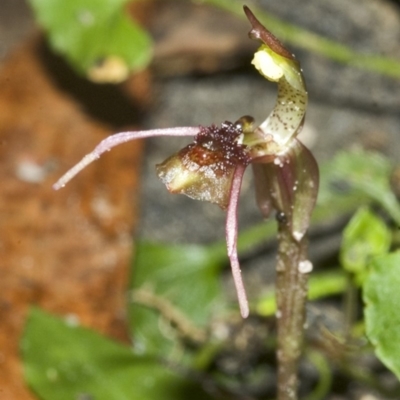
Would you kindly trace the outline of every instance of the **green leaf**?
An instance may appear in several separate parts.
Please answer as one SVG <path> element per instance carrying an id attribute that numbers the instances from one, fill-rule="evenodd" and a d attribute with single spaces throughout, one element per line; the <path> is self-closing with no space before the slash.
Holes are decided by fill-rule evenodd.
<path id="1" fill-rule="evenodd" d="M 143 292 L 154 297 L 154 303 L 163 300 L 168 309 L 172 309 L 171 314 L 178 312 L 191 327 L 197 328 L 206 326 L 212 313 L 218 308 L 222 309 L 227 306 L 222 296 L 219 278 L 219 272 L 222 260 L 227 260 L 226 255 L 222 256 L 221 251 L 205 247 L 193 245 L 165 245 L 142 242 L 137 244 L 137 252 L 135 260 L 132 288 Z M 159 356 L 171 357 L 174 350 L 177 354 L 177 337 L 181 333 L 170 326 L 169 315 L 162 315 L 156 306 L 136 304 L 131 305 L 131 321 L 135 342 L 135 350 L 147 354 L 155 354 Z"/>
<path id="2" fill-rule="evenodd" d="M 320 189 L 319 200 L 320 204 L 327 203 L 332 195 L 335 195 L 335 209 L 342 207 L 342 203 L 346 203 L 350 199 L 359 201 L 358 205 L 367 203 L 373 201 L 378 204 L 400 225 L 400 206 L 395 196 L 390 187 L 390 183 L 389 179 L 392 166 L 389 160 L 379 153 L 358 149 L 341 152 L 336 155 L 333 160 L 323 167 L 321 173 L 322 176 Z"/>
<path id="3" fill-rule="evenodd" d="M 34 307 L 31 311 L 22 341 L 22 349 L 25 377 L 31 388 L 44 400 L 74 400 L 88 398 L 99 400 L 130 400 L 134 399 L 149 400 L 159 399 L 168 400 L 185 399 L 194 397 L 198 399 L 209 399 L 208 395 L 197 385 L 176 374 L 158 361 L 143 357 L 135 356 L 130 348 L 112 341 L 92 331 L 66 322 Z"/>
<path id="4" fill-rule="evenodd" d="M 369 339 L 374 346 L 376 354 L 381 361 L 400 379 L 400 314 L 399 310 L 400 298 L 400 251 L 390 254 L 378 257 L 373 260 L 370 266 L 371 270 L 364 284 L 363 291 L 363 297 L 366 304 L 365 312 L 366 332 Z"/>
<path id="5" fill-rule="evenodd" d="M 347 225 L 343 233 L 340 255 L 342 265 L 348 272 L 359 274 L 365 272 L 369 260 L 374 256 L 385 254 L 389 249 L 391 241 L 391 234 L 385 223 L 367 208 L 364 207 L 359 209 Z"/>
<path id="6" fill-rule="evenodd" d="M 99 65 L 109 69 L 108 74 L 102 81 L 118 81 L 118 75 L 120 81 L 124 79 L 128 70 L 138 70 L 144 68 L 151 59 L 151 41 L 147 33 L 131 20 L 126 14 L 123 7 L 128 0 L 29 0 L 38 21 L 48 33 L 51 45 L 55 51 L 65 56 L 78 72 L 94 76 L 94 71 L 99 71 Z M 112 74 L 116 71 L 117 75 Z"/>

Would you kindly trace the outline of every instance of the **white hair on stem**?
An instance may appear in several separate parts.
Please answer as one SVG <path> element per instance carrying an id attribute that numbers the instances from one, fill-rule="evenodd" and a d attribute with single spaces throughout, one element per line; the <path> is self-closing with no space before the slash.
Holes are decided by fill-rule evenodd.
<path id="1" fill-rule="evenodd" d="M 241 274 L 240 264 L 239 263 L 237 249 L 238 221 L 237 214 L 240 191 L 244 172 L 246 167 L 242 165 L 238 165 L 235 169 L 230 191 L 229 204 L 228 204 L 226 224 L 226 233 L 227 251 L 230 262 L 241 314 L 243 318 L 247 318 L 249 314 L 249 308 L 246 293 Z"/>
<path id="2" fill-rule="evenodd" d="M 141 131 L 130 131 L 118 133 L 110 136 L 101 141 L 92 152 L 83 157 L 83 159 L 68 171 L 53 185 L 53 189 L 57 190 L 63 187 L 76 175 L 88 165 L 100 157 L 103 153 L 120 144 L 133 140 L 156 136 L 196 136 L 200 131 L 200 127 L 176 127 L 174 128 L 157 129 Z"/>

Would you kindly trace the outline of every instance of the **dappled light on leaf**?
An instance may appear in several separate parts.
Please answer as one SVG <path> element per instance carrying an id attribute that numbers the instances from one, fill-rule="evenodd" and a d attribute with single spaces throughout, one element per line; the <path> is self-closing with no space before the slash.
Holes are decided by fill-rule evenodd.
<path id="1" fill-rule="evenodd" d="M 383 255 L 376 258 L 369 264 L 370 272 L 363 287 L 363 297 L 366 304 L 365 314 L 366 326 L 366 332 L 368 337 L 376 348 L 376 352 L 381 361 L 400 379 L 400 315 L 399 311 L 400 297 L 400 251 L 395 253 Z"/>
<path id="2" fill-rule="evenodd" d="M 347 225 L 343 233 L 340 255 L 341 262 L 344 268 L 349 272 L 356 274 L 361 280 L 367 272 L 368 266 L 373 257 L 387 253 L 391 244 L 391 233 L 384 221 L 367 208 L 363 207 L 358 210 Z"/>

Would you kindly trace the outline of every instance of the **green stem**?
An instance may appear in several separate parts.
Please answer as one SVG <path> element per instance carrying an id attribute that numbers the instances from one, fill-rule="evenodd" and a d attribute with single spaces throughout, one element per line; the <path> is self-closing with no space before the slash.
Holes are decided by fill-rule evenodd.
<path id="1" fill-rule="evenodd" d="M 305 309 L 307 294 L 307 283 L 308 275 L 299 267 L 301 263 L 307 260 L 307 239 L 304 238 L 299 241 L 294 240 L 289 224 L 285 221 L 279 222 L 278 232 L 279 244 L 278 252 L 276 288 L 277 306 L 277 323 L 278 345 L 277 351 L 278 371 L 278 400 L 297 400 L 298 378 L 298 365 L 302 350 L 305 320 Z"/>
<path id="2" fill-rule="evenodd" d="M 325 355 L 324 356 L 321 352 L 310 349 L 309 348 L 305 355 L 308 359 L 314 366 L 317 370 L 319 374 L 319 379 L 317 384 L 313 390 L 306 396 L 305 400 L 319 400 L 327 398 L 332 384 L 332 373 L 330 365 Z"/>
<path id="3" fill-rule="evenodd" d="M 353 276 L 349 273 L 347 275 L 347 287 L 344 293 L 344 300 L 343 298 L 344 306 L 344 330 L 343 335 L 347 342 L 350 338 L 353 325 L 356 320 L 357 310 L 358 293 L 358 289 L 355 285 L 353 280 Z"/>

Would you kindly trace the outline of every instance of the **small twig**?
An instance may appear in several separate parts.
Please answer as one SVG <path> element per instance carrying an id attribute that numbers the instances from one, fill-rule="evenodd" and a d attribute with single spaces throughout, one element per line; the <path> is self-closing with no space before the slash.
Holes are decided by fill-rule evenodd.
<path id="1" fill-rule="evenodd" d="M 360 355 L 363 349 L 358 345 L 351 345 L 349 341 L 345 338 L 334 334 L 325 327 L 321 326 L 321 338 L 318 339 L 315 344 L 321 351 L 340 372 L 342 374 L 346 376 L 353 381 L 357 381 L 363 385 L 370 388 L 375 391 L 380 393 L 386 398 L 399 399 L 400 389 L 399 384 L 391 388 L 386 387 L 381 381 L 379 377 L 370 372 L 367 368 L 362 367 L 360 364 Z"/>
<path id="2" fill-rule="evenodd" d="M 207 339 L 207 335 L 206 331 L 193 325 L 189 319 L 177 308 L 169 301 L 164 297 L 159 296 L 150 290 L 142 289 L 133 290 L 131 297 L 133 302 L 137 303 L 157 311 L 168 321 L 173 325 L 183 338 L 189 339 L 190 342 L 198 344 L 203 344 Z"/>
<path id="3" fill-rule="evenodd" d="M 358 306 L 357 302 L 358 300 L 358 289 L 356 286 L 350 273 L 347 273 L 347 287 L 344 293 L 343 303 L 344 313 L 344 323 L 343 336 L 347 342 L 351 337 L 351 331 L 357 316 Z"/>

